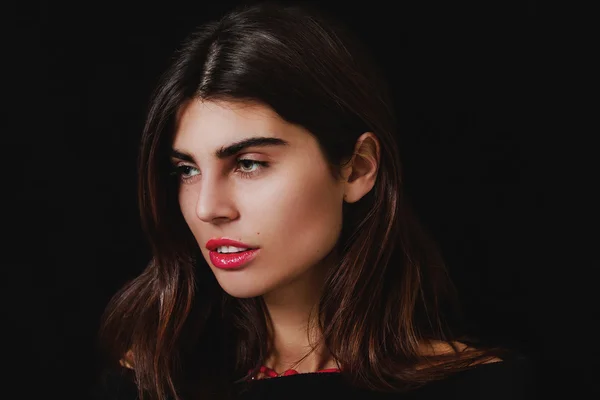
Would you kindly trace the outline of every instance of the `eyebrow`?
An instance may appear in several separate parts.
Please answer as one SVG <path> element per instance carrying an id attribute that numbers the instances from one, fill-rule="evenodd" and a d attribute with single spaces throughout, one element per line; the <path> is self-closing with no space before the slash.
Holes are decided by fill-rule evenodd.
<path id="1" fill-rule="evenodd" d="M 289 145 L 289 143 L 283 139 L 271 137 L 251 137 L 220 148 L 214 152 L 215 157 L 219 159 L 224 159 L 232 156 L 247 148 L 252 147 L 281 146 Z M 171 156 L 187 162 L 195 162 L 194 157 L 187 153 L 176 149 L 172 149 Z"/>

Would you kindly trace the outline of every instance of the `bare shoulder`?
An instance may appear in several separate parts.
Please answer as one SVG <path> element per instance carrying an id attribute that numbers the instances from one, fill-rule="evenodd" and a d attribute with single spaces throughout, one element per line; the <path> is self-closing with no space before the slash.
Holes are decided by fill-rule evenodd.
<path id="1" fill-rule="evenodd" d="M 440 341 L 435 340 L 422 343 L 420 347 L 421 354 L 425 356 L 434 356 L 452 354 L 467 352 L 475 352 L 479 349 L 475 347 L 471 347 L 464 343 L 456 341 L 452 342 L 454 344 L 454 348 L 450 342 Z M 496 357 L 492 357 L 478 362 L 475 364 L 485 364 L 504 361 L 500 358 Z"/>

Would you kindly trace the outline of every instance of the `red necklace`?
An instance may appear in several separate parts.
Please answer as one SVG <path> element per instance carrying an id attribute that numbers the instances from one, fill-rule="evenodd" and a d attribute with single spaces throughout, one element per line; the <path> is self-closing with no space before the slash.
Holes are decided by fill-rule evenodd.
<path id="1" fill-rule="evenodd" d="M 266 377 L 276 377 L 294 375 L 299 374 L 299 372 L 293 369 L 289 369 L 280 374 L 270 368 L 265 366 L 260 366 L 260 372 L 268 376 Z M 330 373 L 341 372 L 339 368 L 326 368 L 328 369 L 322 369 L 315 372 L 317 373 Z M 252 377 L 251 380 L 256 380 L 256 377 Z"/>

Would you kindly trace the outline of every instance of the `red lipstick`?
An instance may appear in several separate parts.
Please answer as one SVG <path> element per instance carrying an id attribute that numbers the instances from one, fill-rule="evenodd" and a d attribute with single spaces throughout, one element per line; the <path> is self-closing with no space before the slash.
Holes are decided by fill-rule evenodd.
<path id="1" fill-rule="evenodd" d="M 209 256 L 212 263 L 215 267 L 223 269 L 231 269 L 238 268 L 248 263 L 255 258 L 259 251 L 259 249 L 251 246 L 244 243 L 224 238 L 212 239 L 206 243 L 206 247 L 209 251 Z M 224 246 L 230 246 L 245 250 L 232 252 L 218 252 L 217 249 Z M 229 249 L 224 249 L 228 251 Z"/>

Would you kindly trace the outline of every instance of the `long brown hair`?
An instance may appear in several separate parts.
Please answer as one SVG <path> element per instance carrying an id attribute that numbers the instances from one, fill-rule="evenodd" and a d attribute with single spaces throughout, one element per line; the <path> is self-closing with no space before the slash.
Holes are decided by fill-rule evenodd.
<path id="1" fill-rule="evenodd" d="M 105 353 L 115 361 L 130 353 L 139 394 L 153 399 L 178 398 L 203 393 L 208 397 L 225 398 L 235 382 L 241 382 L 257 371 L 268 355 L 270 322 L 262 298 L 236 299 L 221 290 L 183 218 L 177 202 L 177 180 L 170 175 L 169 155 L 180 108 L 190 99 L 252 101 L 269 106 L 287 121 L 304 127 L 316 137 L 334 173 L 352 154 L 356 140 L 363 132 L 374 132 L 381 144 L 380 163 L 375 187 L 357 203 L 344 205 L 344 221 L 339 243 L 341 258 L 328 274 L 319 307 L 320 319 L 325 345 L 341 366 L 343 376 L 355 385 L 382 391 L 402 391 L 425 384 L 500 354 L 502 349 L 478 347 L 476 351 L 460 352 L 454 341 L 468 342 L 456 294 L 437 248 L 415 216 L 404 193 L 397 141 L 398 131 L 387 85 L 364 47 L 338 23 L 304 7 L 265 3 L 235 10 L 193 33 L 179 49 L 171 66 L 162 79 L 152 99 L 142 139 L 139 162 L 139 205 L 143 227 L 147 233 L 153 256 L 145 271 L 113 296 L 104 314 L 101 335 Z M 436 355 L 422 353 L 422 345 L 429 341 L 450 343 L 454 351 Z"/>

